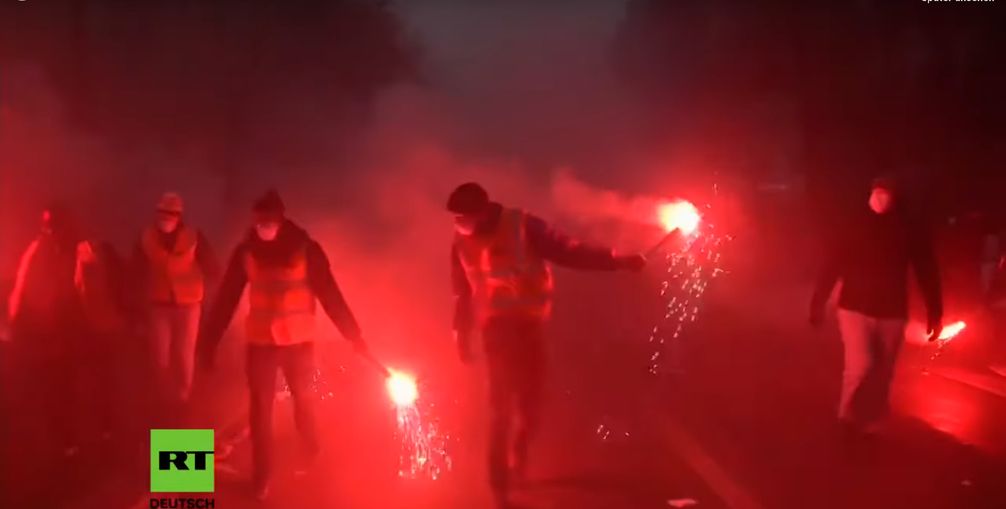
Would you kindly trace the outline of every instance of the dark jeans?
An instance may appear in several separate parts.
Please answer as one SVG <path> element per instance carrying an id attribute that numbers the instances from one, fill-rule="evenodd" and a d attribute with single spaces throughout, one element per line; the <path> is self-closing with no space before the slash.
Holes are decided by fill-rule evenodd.
<path id="1" fill-rule="evenodd" d="M 76 342 L 70 339 L 70 332 L 16 330 L 12 350 L 16 363 L 15 381 L 11 388 L 17 395 L 13 403 L 24 415 L 38 417 L 38 429 L 24 431 L 32 431 L 45 438 L 45 444 L 55 446 L 58 450 L 75 445 L 79 445 L 81 437 L 80 422 L 84 412 L 82 384 L 85 363 L 80 362 Z"/>
<path id="2" fill-rule="evenodd" d="M 270 346 L 248 345 L 247 372 L 250 396 L 250 429 L 253 446 L 254 480 L 258 486 L 270 479 L 272 462 L 272 412 L 276 389 L 276 375 L 281 368 L 290 389 L 294 404 L 296 427 L 306 447 L 311 453 L 317 452 L 318 446 L 313 407 L 315 395 L 311 393 L 310 385 L 314 369 L 313 346 L 312 342 L 286 346 Z"/>
<path id="3" fill-rule="evenodd" d="M 87 345 L 77 357 L 84 364 L 81 368 L 81 382 L 88 413 L 96 431 L 100 433 L 118 432 L 122 413 L 118 406 L 123 404 L 119 362 L 131 362 L 122 346 L 121 333 L 89 332 L 86 337 Z"/>
<path id="4" fill-rule="evenodd" d="M 490 484 L 496 493 L 503 493 L 509 488 L 509 453 L 519 463 L 526 461 L 528 447 L 539 426 L 544 376 L 546 363 L 542 321 L 538 319 L 518 318 L 496 318 L 487 322 L 482 330 L 488 366 L 491 411 L 489 457 Z"/>

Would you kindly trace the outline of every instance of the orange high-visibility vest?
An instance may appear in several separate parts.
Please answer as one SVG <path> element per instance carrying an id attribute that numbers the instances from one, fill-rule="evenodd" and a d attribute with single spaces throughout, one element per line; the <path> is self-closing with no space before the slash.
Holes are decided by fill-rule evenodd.
<path id="1" fill-rule="evenodd" d="M 526 236 L 526 213 L 517 209 L 503 209 L 496 231 L 486 235 L 455 236 L 455 248 L 466 274 L 472 292 L 478 323 L 483 323 L 488 319 L 501 316 L 546 319 L 551 313 L 553 282 L 550 266 L 528 244 Z"/>
<path id="2" fill-rule="evenodd" d="M 266 345 L 288 345 L 313 341 L 315 332 L 315 319 L 316 297 L 309 284 L 305 246 L 296 252 L 287 266 L 269 266 L 258 261 L 250 252 L 246 254 L 244 262 L 249 284 L 249 312 L 246 322 L 246 334 L 250 343 Z"/>
<path id="3" fill-rule="evenodd" d="M 142 246 L 150 265 L 150 278 L 148 282 L 148 296 L 151 301 L 157 303 L 173 303 L 186 305 L 202 303 L 204 295 L 204 276 L 196 258 L 196 250 L 199 238 L 197 232 L 183 225 L 177 235 L 177 240 L 172 250 L 166 249 L 160 241 L 160 232 L 154 227 L 149 228 L 143 233 Z"/>

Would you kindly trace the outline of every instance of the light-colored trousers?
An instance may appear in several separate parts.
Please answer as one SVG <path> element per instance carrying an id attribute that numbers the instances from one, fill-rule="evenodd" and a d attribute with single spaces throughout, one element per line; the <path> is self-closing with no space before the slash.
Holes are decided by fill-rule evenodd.
<path id="1" fill-rule="evenodd" d="M 889 401 L 890 387 L 894 374 L 895 363 L 905 336 L 906 321 L 902 319 L 882 319 L 843 309 L 838 309 L 838 323 L 844 345 L 844 373 L 838 413 L 839 418 L 863 424 L 869 424 L 884 418 L 889 411 Z"/>
<path id="2" fill-rule="evenodd" d="M 196 345 L 199 329 L 201 310 L 201 304 L 193 305 L 153 305 L 150 311 L 150 328 L 154 361 L 158 374 L 158 382 L 165 396 L 184 402 L 188 400 L 191 390 L 194 373 Z"/>

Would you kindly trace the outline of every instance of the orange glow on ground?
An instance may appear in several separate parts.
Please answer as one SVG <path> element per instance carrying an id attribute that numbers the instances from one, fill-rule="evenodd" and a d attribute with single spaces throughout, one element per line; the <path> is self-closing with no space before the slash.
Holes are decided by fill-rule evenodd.
<path id="1" fill-rule="evenodd" d="M 697 228 L 701 219 L 698 209 L 690 202 L 682 200 L 678 200 L 660 205 L 658 212 L 661 223 L 666 231 L 670 232 L 677 228 L 686 235 L 693 233 Z"/>

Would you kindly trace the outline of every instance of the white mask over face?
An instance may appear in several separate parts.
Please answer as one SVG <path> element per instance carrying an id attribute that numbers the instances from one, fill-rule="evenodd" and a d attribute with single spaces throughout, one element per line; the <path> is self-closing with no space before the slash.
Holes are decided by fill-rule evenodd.
<path id="1" fill-rule="evenodd" d="M 263 241 L 270 242 L 275 240 L 278 235 L 280 227 L 280 223 L 264 223 L 260 224 L 256 224 L 255 228 L 258 237 Z"/>
<path id="2" fill-rule="evenodd" d="M 878 214 L 885 214 L 891 209 L 893 198 L 892 194 L 888 190 L 880 188 L 875 188 L 871 193 L 869 200 L 869 205 L 871 209 L 874 212 Z"/>
<path id="3" fill-rule="evenodd" d="M 157 226 L 160 231 L 167 234 L 173 232 L 177 229 L 179 222 L 179 218 L 174 218 L 160 217 L 157 222 Z"/>
<path id="4" fill-rule="evenodd" d="M 455 217 L 454 226 L 457 233 L 463 236 L 470 236 L 474 234 L 477 224 L 477 219 L 466 216 L 459 215 Z"/>

